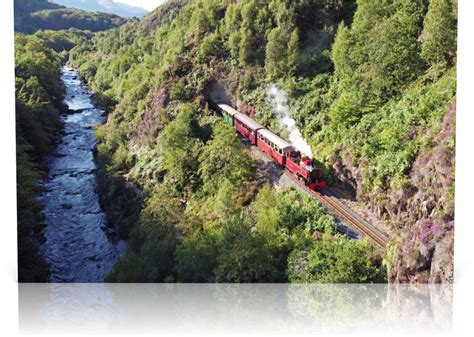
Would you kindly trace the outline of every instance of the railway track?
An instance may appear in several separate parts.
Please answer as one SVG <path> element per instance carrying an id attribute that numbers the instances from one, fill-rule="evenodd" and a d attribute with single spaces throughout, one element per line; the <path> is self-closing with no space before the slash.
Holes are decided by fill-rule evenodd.
<path id="1" fill-rule="evenodd" d="M 305 191 L 320 203 L 334 216 L 341 220 L 348 225 L 356 232 L 361 235 L 369 238 L 371 242 L 384 251 L 389 240 L 387 235 L 364 219 L 339 200 L 329 188 L 326 188 L 320 191 L 314 191 L 308 188 L 303 181 L 295 177 L 289 170 L 282 168 L 285 175 L 289 177 L 295 184 L 299 185 L 301 189 Z M 355 233 L 339 226 L 337 230 L 351 238 L 356 238 Z M 257 148 L 263 156 L 267 158 L 276 165 L 279 165 L 266 153 Z M 247 147 L 255 146 L 242 137 L 243 140 Z"/>
<path id="2" fill-rule="evenodd" d="M 320 191 L 313 191 L 306 186 L 303 181 L 299 180 L 291 174 L 288 175 L 296 182 L 314 198 L 332 212 L 335 216 L 339 218 L 355 229 L 358 232 L 364 236 L 368 237 L 373 243 L 383 250 L 386 249 L 388 238 L 385 234 L 361 217 L 348 207 L 334 197 L 333 193 L 327 188 Z"/>
<path id="3" fill-rule="evenodd" d="M 299 185 L 301 189 L 305 191 L 325 207 L 332 215 L 341 220 L 357 233 L 351 231 L 344 227 L 338 226 L 337 230 L 351 238 L 357 238 L 356 233 L 369 238 L 371 242 L 384 251 L 389 240 L 387 235 L 371 224 L 340 201 L 328 187 L 320 191 L 314 191 L 308 188 L 303 181 L 294 176 L 290 171 L 282 167 L 284 174 L 290 178 L 295 184 Z M 257 148 L 263 156 L 267 158 L 276 165 L 279 165 L 266 153 Z M 255 146 L 246 139 L 242 137 L 241 138 L 248 148 Z"/>
<path id="4" fill-rule="evenodd" d="M 336 217 L 342 220 L 356 231 L 364 236 L 368 237 L 374 244 L 383 250 L 386 249 L 388 238 L 384 233 L 361 217 L 351 209 L 336 198 L 334 194 L 330 189 L 326 188 L 320 191 L 315 191 L 308 188 L 303 181 L 298 179 L 285 167 L 285 173 L 303 189 L 319 202 L 331 213 Z M 247 146 L 254 146 L 247 139 L 246 137 L 241 137 L 246 145 Z M 263 151 L 261 153 L 273 162 L 273 158 Z M 350 237 L 354 237 L 355 233 L 351 236 L 346 228 L 343 232 Z"/>

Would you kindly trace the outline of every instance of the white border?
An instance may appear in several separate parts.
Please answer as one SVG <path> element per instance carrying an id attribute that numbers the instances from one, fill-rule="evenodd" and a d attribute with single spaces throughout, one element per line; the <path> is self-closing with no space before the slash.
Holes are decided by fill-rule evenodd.
<path id="1" fill-rule="evenodd" d="M 459 0 L 459 26 L 457 128 L 456 189 L 455 270 L 454 322 L 456 335 L 465 335 L 472 330 L 473 276 L 472 248 L 474 237 L 473 233 L 474 221 L 470 211 L 473 207 L 472 202 L 474 171 L 473 159 L 474 153 L 474 111 L 473 107 L 474 89 L 472 82 L 474 75 L 474 50 L 473 46 L 474 22 L 472 16 L 474 12 L 474 1 Z M 18 333 L 18 290 L 16 282 L 16 215 L 15 188 L 14 109 L 13 14 L 13 1 L 0 1 L 0 99 L 0 134 L 1 162 L 0 167 L 1 187 L 1 214 L 2 219 L 0 233 L 0 286 L 2 334 L 9 335 Z M 249 330 L 249 336 L 254 335 Z"/>
<path id="2" fill-rule="evenodd" d="M 18 297 L 17 276 L 17 260 L 16 207 L 15 140 L 14 88 L 13 19 L 13 1 L 0 1 L 0 58 L 0 79 L 1 83 L 0 90 L 0 152 L 1 156 L 0 175 L 2 182 L 0 205 L 2 215 L 0 241 L 0 287 L 2 330 L 14 334 L 18 329 Z"/>

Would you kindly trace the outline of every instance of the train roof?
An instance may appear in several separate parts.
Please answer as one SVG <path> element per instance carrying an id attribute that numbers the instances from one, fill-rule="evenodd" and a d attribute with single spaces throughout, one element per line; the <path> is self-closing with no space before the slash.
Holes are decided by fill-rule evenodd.
<path id="1" fill-rule="evenodd" d="M 217 103 L 218 107 L 230 114 L 232 116 L 239 113 L 237 110 L 226 104 L 221 103 Z"/>
<path id="2" fill-rule="evenodd" d="M 234 115 L 234 117 L 246 125 L 250 128 L 255 131 L 256 130 L 264 128 L 262 125 L 255 121 L 253 119 L 246 115 L 241 113 L 238 113 Z"/>
<path id="3" fill-rule="evenodd" d="M 284 140 L 267 129 L 260 129 L 258 132 L 267 139 L 276 145 L 281 149 L 284 151 L 289 151 L 294 149 L 294 148 L 292 144 Z"/>

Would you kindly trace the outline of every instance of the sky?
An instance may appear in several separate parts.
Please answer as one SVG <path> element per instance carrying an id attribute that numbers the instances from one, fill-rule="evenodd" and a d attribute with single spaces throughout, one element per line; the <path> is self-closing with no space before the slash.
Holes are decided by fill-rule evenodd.
<path id="1" fill-rule="evenodd" d="M 148 10 L 149 11 L 151 11 L 166 1 L 167 0 L 114 0 L 114 2 L 124 3 L 130 5 L 135 6 L 142 7 Z"/>

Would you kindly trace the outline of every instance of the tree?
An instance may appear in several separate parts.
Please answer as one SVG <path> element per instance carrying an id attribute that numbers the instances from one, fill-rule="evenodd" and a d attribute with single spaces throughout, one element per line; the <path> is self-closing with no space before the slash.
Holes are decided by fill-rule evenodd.
<path id="1" fill-rule="evenodd" d="M 252 31 L 249 29 L 242 28 L 240 32 L 239 56 L 239 60 L 241 65 L 243 65 L 250 64 L 253 58 L 253 40 Z"/>
<path id="2" fill-rule="evenodd" d="M 115 268 L 110 280 L 118 282 L 139 282 L 162 282 L 169 277 L 174 276 L 174 264 L 177 242 L 175 231 L 175 226 L 178 222 L 181 215 L 181 203 L 172 189 L 162 185 L 147 201 L 146 207 L 142 211 L 138 223 L 132 230 L 129 242 L 129 251 L 126 256 Z M 140 278 L 138 281 L 136 277 Z"/>
<path id="3" fill-rule="evenodd" d="M 41 213 L 42 208 L 37 199 L 39 189 L 38 182 L 41 177 L 38 168 L 33 162 L 31 158 L 27 153 L 33 150 L 28 146 L 19 142 L 16 146 L 16 168 L 17 190 L 17 211 L 18 251 L 18 280 L 21 282 L 44 282 L 48 281 L 50 274 L 49 264 L 40 256 L 39 252 L 38 243 L 32 235 L 36 226 L 43 220 Z"/>
<path id="4" fill-rule="evenodd" d="M 199 174 L 207 189 L 211 190 L 215 190 L 223 180 L 228 180 L 233 186 L 238 186 L 252 176 L 252 160 L 245 151 L 243 146 L 235 131 L 224 122 L 220 122 L 215 125 L 213 129 L 212 139 L 207 143 L 199 157 L 200 163 L 199 170 Z"/>
<path id="5" fill-rule="evenodd" d="M 335 225 L 333 219 L 325 213 L 321 206 L 313 199 L 301 192 L 294 189 L 287 189 L 275 193 L 267 183 L 259 192 L 255 200 L 252 204 L 253 214 L 255 217 L 257 231 L 278 233 L 284 232 L 288 235 L 299 228 L 304 229 L 308 234 L 317 231 L 330 234 L 334 233 L 334 229 Z"/>
<path id="6" fill-rule="evenodd" d="M 292 32 L 290 36 L 290 39 L 288 43 L 288 58 L 287 63 L 288 75 L 291 76 L 295 75 L 297 71 L 299 54 L 299 33 L 297 28 L 292 31 Z"/>
<path id="7" fill-rule="evenodd" d="M 220 45 L 219 35 L 215 33 L 211 33 L 211 34 L 206 35 L 202 41 L 200 48 L 200 58 L 203 59 L 208 59 L 212 57 L 217 56 L 220 52 L 221 47 L 222 49 L 221 43 Z"/>
<path id="8" fill-rule="evenodd" d="M 338 237 L 334 240 L 325 239 L 314 241 L 310 247 L 299 250 L 294 250 L 289 257 L 288 268 L 288 274 L 291 282 L 309 282 L 332 283 L 361 283 L 384 282 L 384 276 L 386 273 L 381 266 L 381 260 L 372 256 L 370 244 L 368 240 L 363 241 L 351 240 L 342 237 Z"/>
<path id="9" fill-rule="evenodd" d="M 444 63 L 452 64 L 454 56 L 456 52 L 456 46 L 457 6 L 450 0 L 430 0 L 428 11 L 425 17 L 423 31 L 421 37 L 422 44 L 421 49 L 421 55 L 423 59 L 431 65 L 435 64 Z"/>
<path id="10" fill-rule="evenodd" d="M 227 47 L 230 51 L 231 56 L 234 60 L 239 58 L 240 46 L 240 36 L 239 31 L 235 31 L 231 33 L 230 34 L 227 43 Z"/>
<path id="11" fill-rule="evenodd" d="M 157 146 L 160 154 L 163 159 L 161 169 L 167 172 L 166 177 L 167 181 L 176 186 L 178 190 L 182 190 L 186 186 L 193 186 L 197 181 L 198 176 L 197 173 L 199 165 L 198 157 L 201 145 L 199 138 L 200 130 L 195 114 L 190 105 L 182 105 L 176 119 L 169 123 L 163 130 L 159 137 Z"/>
<path id="12" fill-rule="evenodd" d="M 218 250 L 217 239 L 216 235 L 209 231 L 203 229 L 199 229 L 188 235 L 178 247 L 176 260 L 177 278 L 178 282 L 213 282 L 214 278 L 214 269 L 217 263 Z"/>
<path id="13" fill-rule="evenodd" d="M 287 76 L 288 53 L 287 48 L 287 37 L 284 31 L 279 27 L 272 29 L 268 36 L 268 42 L 266 48 L 265 68 L 268 76 L 271 79 L 275 79 L 279 77 Z"/>
<path id="14" fill-rule="evenodd" d="M 274 250 L 268 246 L 264 236 L 257 234 L 252 234 L 249 226 L 245 223 L 245 219 L 241 217 L 232 218 L 225 226 L 219 244 L 220 248 L 217 258 L 217 265 L 215 269 L 215 278 L 216 282 L 273 282 L 279 279 L 278 261 L 278 256 Z"/>
<path id="15" fill-rule="evenodd" d="M 355 42 L 349 29 L 342 21 L 338 28 L 338 30 L 334 42 L 332 46 L 332 60 L 334 64 L 335 72 L 336 76 L 343 77 L 349 76 L 354 70 L 355 65 L 350 58 L 350 53 L 353 46 Z"/>

